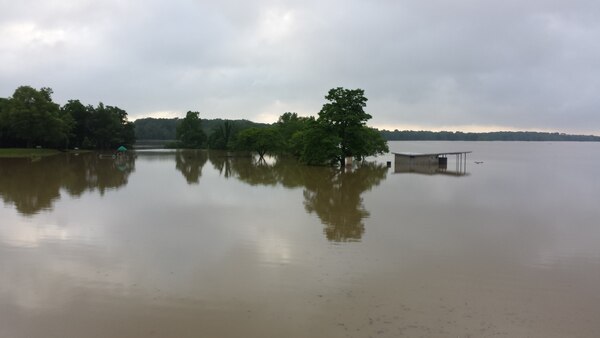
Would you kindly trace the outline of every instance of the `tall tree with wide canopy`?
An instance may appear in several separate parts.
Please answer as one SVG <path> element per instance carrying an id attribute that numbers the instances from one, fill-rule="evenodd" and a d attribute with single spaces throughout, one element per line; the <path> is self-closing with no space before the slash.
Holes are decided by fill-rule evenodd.
<path id="1" fill-rule="evenodd" d="M 330 141 L 332 136 L 337 137 L 340 141 L 336 145 L 337 151 L 329 151 L 336 156 L 335 160 L 343 166 L 345 157 L 353 157 L 357 159 L 361 159 L 367 156 L 382 154 L 389 151 L 387 145 L 380 135 L 365 125 L 367 121 L 373 117 L 365 111 L 367 99 L 364 95 L 364 90 L 360 89 L 346 89 L 339 87 L 330 90 L 325 98 L 329 102 L 324 104 L 319 114 L 318 121 L 319 127 L 325 129 Z"/>
<path id="2" fill-rule="evenodd" d="M 39 145 L 46 146 L 65 146 L 67 141 L 72 122 L 69 115 L 64 115 L 60 113 L 59 105 L 53 102 L 51 96 L 53 92 L 51 88 L 43 88 L 37 90 L 29 86 L 21 86 L 15 90 L 14 94 L 5 104 L 3 115 L 6 119 L 5 123 L 9 130 L 11 138 L 25 146 L 30 147 Z"/>

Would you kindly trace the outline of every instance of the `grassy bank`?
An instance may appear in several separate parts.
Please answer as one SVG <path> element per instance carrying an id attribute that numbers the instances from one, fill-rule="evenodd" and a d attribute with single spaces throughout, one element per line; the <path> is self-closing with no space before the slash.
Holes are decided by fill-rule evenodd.
<path id="1" fill-rule="evenodd" d="M 53 149 L 44 149 L 22 148 L 0 148 L 0 158 L 10 158 L 33 157 L 49 156 L 61 153 L 60 151 Z"/>

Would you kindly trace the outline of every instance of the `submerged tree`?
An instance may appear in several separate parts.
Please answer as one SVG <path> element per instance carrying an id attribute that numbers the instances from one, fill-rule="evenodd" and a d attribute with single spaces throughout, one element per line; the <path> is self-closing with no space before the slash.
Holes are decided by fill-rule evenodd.
<path id="1" fill-rule="evenodd" d="M 234 121 L 226 120 L 219 125 L 214 128 L 208 139 L 208 144 L 211 149 L 217 149 L 222 150 L 231 149 L 236 130 Z"/>
<path id="2" fill-rule="evenodd" d="M 324 104 L 317 119 L 311 118 L 299 118 L 296 114 L 288 113 L 282 115 L 276 125 L 284 136 L 286 140 L 286 151 L 296 156 L 303 162 L 310 165 L 325 165 L 338 163 L 344 165 L 345 157 L 352 157 L 361 160 L 368 156 L 389 152 L 386 142 L 377 131 L 366 126 L 366 121 L 372 117 L 364 111 L 367 99 L 362 89 L 349 90 L 340 87 L 331 89 L 326 97 L 329 102 Z"/>
<path id="3" fill-rule="evenodd" d="M 258 153 L 259 157 L 263 158 L 265 154 L 270 153 L 272 154 L 281 151 L 283 147 L 284 141 L 281 135 L 277 129 L 273 127 L 269 127 L 265 128 L 252 128 L 246 129 L 237 134 L 236 141 L 236 148 L 240 150 L 253 151 Z"/>
<path id="4" fill-rule="evenodd" d="M 179 142 L 181 147 L 186 148 L 190 148 L 195 149 L 202 148 L 207 139 L 206 135 L 202 129 L 201 122 L 198 112 L 188 111 L 185 118 L 183 118 L 177 127 L 176 132 L 176 136 Z"/>
<path id="5" fill-rule="evenodd" d="M 294 134 L 291 141 L 292 147 L 298 155 L 299 160 L 308 165 L 332 165 L 338 162 L 342 155 L 339 145 L 341 141 L 339 137 L 325 126 L 314 120 L 309 123 L 307 128 Z"/>
<path id="6" fill-rule="evenodd" d="M 275 126 L 279 131 L 284 141 L 283 146 L 284 151 L 298 157 L 301 156 L 303 145 L 299 142 L 302 138 L 298 137 L 299 134 L 314 127 L 315 117 L 301 117 L 296 113 L 286 112 L 278 118 L 278 120 L 275 124 Z"/>
<path id="7" fill-rule="evenodd" d="M 321 127 L 326 129 L 329 134 L 339 137 L 339 153 L 336 154 L 336 160 L 343 166 L 345 157 L 353 157 L 357 159 L 362 159 L 365 157 L 384 153 L 388 151 L 387 145 L 381 136 L 377 133 L 372 132 L 366 125 L 366 122 L 373 117 L 364 111 L 367 100 L 362 89 L 346 89 L 339 87 L 330 90 L 325 98 L 330 102 L 324 104 L 319 114 L 318 121 Z"/>

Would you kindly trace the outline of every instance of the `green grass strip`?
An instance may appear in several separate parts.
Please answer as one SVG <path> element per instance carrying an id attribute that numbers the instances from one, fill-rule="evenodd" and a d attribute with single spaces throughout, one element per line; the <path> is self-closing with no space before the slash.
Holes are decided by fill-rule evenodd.
<path id="1" fill-rule="evenodd" d="M 55 155 L 60 153 L 60 151 L 53 149 L 45 149 L 23 148 L 0 148 L 0 158 L 13 158 L 34 157 L 38 157 Z"/>

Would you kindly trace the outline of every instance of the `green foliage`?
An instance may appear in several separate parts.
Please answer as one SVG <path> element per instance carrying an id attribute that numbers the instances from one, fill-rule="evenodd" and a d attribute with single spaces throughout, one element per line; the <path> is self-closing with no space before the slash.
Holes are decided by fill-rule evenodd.
<path id="1" fill-rule="evenodd" d="M 194 149 L 198 149 L 203 147 L 207 139 L 206 135 L 202 129 L 201 121 L 199 117 L 199 113 L 197 112 L 188 111 L 185 118 L 181 120 L 181 121 L 177 127 L 176 134 L 177 140 L 179 141 L 180 147 L 185 148 Z"/>
<path id="2" fill-rule="evenodd" d="M 300 134 L 309 129 L 315 125 L 315 121 L 314 117 L 300 117 L 295 113 L 287 112 L 280 116 L 274 127 L 278 129 L 284 140 L 284 150 L 289 153 L 299 157 L 302 153 L 303 145 L 298 141 L 301 139 Z"/>
<path id="3" fill-rule="evenodd" d="M 219 125 L 214 128 L 208 139 L 208 142 L 210 149 L 225 150 L 229 149 L 233 147 L 233 141 L 235 136 L 236 130 L 235 123 L 229 120 L 225 120 Z"/>
<path id="4" fill-rule="evenodd" d="M 87 136 L 87 148 L 92 148 L 89 137 L 92 133 L 91 119 L 95 109 L 91 106 L 85 106 L 78 100 L 70 100 L 61 108 L 61 112 L 65 115 L 69 115 L 73 122 L 69 137 L 70 137 L 70 145 L 73 147 L 78 147 L 83 148 L 84 141 Z"/>
<path id="5" fill-rule="evenodd" d="M 389 149 L 387 145 L 387 141 L 381 136 L 377 129 L 366 127 L 362 127 L 357 133 L 357 138 L 349 142 L 355 150 L 356 148 L 356 153 L 355 158 L 360 159 L 364 159 L 364 157 L 388 153 Z"/>
<path id="6" fill-rule="evenodd" d="M 34 158 L 54 155 L 62 153 L 60 151 L 52 149 L 48 149 L 44 148 L 40 149 L 32 148 L 2 148 L 0 151 L 0 158 L 25 158 L 29 157 Z"/>
<path id="7" fill-rule="evenodd" d="M 342 131 L 352 126 L 365 125 L 367 120 L 373 117 L 364 111 L 367 99 L 364 95 L 364 90 L 360 89 L 351 90 L 340 87 L 330 90 L 324 98 L 331 102 L 324 104 L 319 114 L 319 119 L 323 122 L 335 126 Z"/>
<path id="8" fill-rule="evenodd" d="M 341 140 L 337 135 L 331 132 L 331 129 L 313 120 L 306 129 L 295 133 L 291 141 L 292 147 L 297 153 L 300 160 L 304 163 L 311 165 L 330 165 L 335 164 L 342 155 L 339 145 Z"/>
<path id="9" fill-rule="evenodd" d="M 5 135 L 7 135 L 8 129 L 7 119 L 9 99 L 0 97 L 0 147 L 2 146 L 4 139 Z"/>
<path id="10" fill-rule="evenodd" d="M 238 133 L 236 139 L 236 149 L 257 152 L 261 159 L 265 154 L 269 153 L 271 154 L 279 152 L 283 149 L 284 141 L 278 130 L 274 127 L 269 127 L 267 128 L 252 128 L 246 129 Z"/>
<path id="11" fill-rule="evenodd" d="M 58 104 L 54 103 L 51 97 L 53 91 L 49 88 L 44 88 L 37 90 L 28 86 L 22 86 L 16 89 L 12 97 L 3 101 L 2 114 L 2 127 L 3 131 L 2 136 L 4 143 L 14 146 L 25 146 L 29 148 L 33 146 L 56 147 L 65 147 L 68 141 L 69 131 L 72 121 L 68 115 L 61 114 Z"/>
<path id="12" fill-rule="evenodd" d="M 52 91 L 49 87 L 38 90 L 28 86 L 23 86 L 16 89 L 12 97 L 0 100 L 0 145 L 4 147 L 16 147 L 23 146 L 27 147 L 40 146 L 48 148 L 67 148 L 71 147 L 112 149 L 120 145 L 132 145 L 135 141 L 134 127 L 132 123 L 127 121 L 127 113 L 118 107 L 104 106 L 101 102 L 98 107 L 86 106 L 77 100 L 71 100 L 62 107 L 52 101 Z"/>
<path id="13" fill-rule="evenodd" d="M 182 119 L 177 118 L 141 118 L 143 119 L 138 119 L 134 122 L 135 128 L 135 135 L 138 140 L 176 140 L 176 129 Z M 246 120 L 235 120 L 213 119 L 202 119 L 202 130 L 210 137 L 215 130 L 217 130 L 226 122 L 230 123 L 235 125 L 235 130 L 237 131 L 253 127 L 267 127 L 267 124 L 253 122 Z"/>
<path id="14" fill-rule="evenodd" d="M 97 149 L 113 149 L 122 144 L 132 144 L 127 142 L 131 142 L 131 136 L 127 127 L 128 124 L 126 118 L 127 113 L 123 110 L 117 107 L 105 106 L 101 102 L 92 114 L 91 121 L 91 139 Z"/>
<path id="15" fill-rule="evenodd" d="M 352 90 L 339 87 L 330 90 L 325 98 L 330 102 L 324 104 L 319 114 L 318 122 L 325 127 L 332 134 L 339 138 L 339 146 L 340 150 L 335 159 L 343 165 L 345 157 L 354 157 L 358 159 L 373 155 L 384 153 L 388 151 L 387 146 L 378 133 L 371 132 L 366 123 L 372 116 L 366 113 L 364 110 L 367 100 L 362 89 L 356 89 Z"/>
<path id="16" fill-rule="evenodd" d="M 367 100 L 362 89 L 349 90 L 342 88 L 336 88 L 330 90 L 326 98 L 329 102 L 325 104 L 319 113 L 319 117 L 316 121 L 313 117 L 300 117 L 295 113 L 287 112 L 281 115 L 273 127 L 281 137 L 281 151 L 295 156 L 303 162 L 312 165 L 330 165 L 339 163 L 343 165 L 345 157 L 352 156 L 358 159 L 363 159 L 364 157 L 389 152 L 386 142 L 376 130 L 366 126 L 366 121 L 372 117 L 364 111 Z"/>
<path id="17" fill-rule="evenodd" d="M 239 119 L 231 120 L 217 118 L 217 119 L 202 119 L 203 125 L 203 129 L 207 135 L 209 135 L 218 128 L 228 121 L 235 125 L 235 130 L 239 131 L 250 128 L 265 128 L 271 126 L 268 124 L 255 122 L 243 119 Z"/>
<path id="18" fill-rule="evenodd" d="M 142 118 L 134 121 L 136 138 L 139 140 L 172 140 L 176 139 L 176 129 L 181 119 L 175 118 Z"/>

